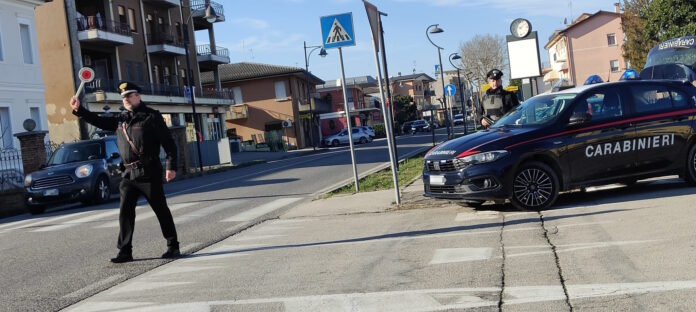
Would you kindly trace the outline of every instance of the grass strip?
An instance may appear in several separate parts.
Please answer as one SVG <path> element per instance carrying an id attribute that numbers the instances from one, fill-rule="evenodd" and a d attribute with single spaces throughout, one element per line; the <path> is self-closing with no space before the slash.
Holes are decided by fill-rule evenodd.
<path id="1" fill-rule="evenodd" d="M 369 192 L 382 190 L 393 189 L 393 184 L 391 166 L 385 169 L 369 175 L 359 180 L 360 186 L 360 192 Z M 399 166 L 398 174 L 399 186 L 402 187 L 409 181 L 422 174 L 424 159 L 424 153 L 407 159 L 402 163 Z M 353 182 L 329 193 L 326 195 L 329 197 L 336 195 L 351 194 L 355 194 L 355 185 Z"/>

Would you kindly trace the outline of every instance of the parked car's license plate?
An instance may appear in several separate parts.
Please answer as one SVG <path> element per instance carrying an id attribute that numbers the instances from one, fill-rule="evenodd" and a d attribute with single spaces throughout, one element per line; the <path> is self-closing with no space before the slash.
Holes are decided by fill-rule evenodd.
<path id="1" fill-rule="evenodd" d="M 445 177 L 440 175 L 430 175 L 429 178 L 430 185 L 444 185 L 445 183 Z"/>
<path id="2" fill-rule="evenodd" d="M 59 190 L 57 189 L 47 189 L 49 190 L 45 190 L 43 193 L 44 196 L 55 196 L 59 195 Z"/>

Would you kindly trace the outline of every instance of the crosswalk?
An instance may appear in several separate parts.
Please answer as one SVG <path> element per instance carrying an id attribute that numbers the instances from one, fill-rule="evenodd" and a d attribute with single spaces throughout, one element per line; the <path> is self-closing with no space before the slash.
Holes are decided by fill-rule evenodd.
<path id="1" fill-rule="evenodd" d="M 218 222 L 226 224 L 233 222 L 248 222 L 298 202 L 304 198 L 296 197 L 282 197 L 263 203 L 252 203 L 248 200 L 239 199 L 194 201 L 170 204 L 170 209 L 177 225 L 189 223 L 216 214 Z M 21 218 L 16 218 L 0 225 L 0 237 L 19 232 L 48 233 L 67 230 L 75 228 L 94 230 L 117 229 L 119 225 L 118 221 L 119 209 L 115 208 L 97 210 L 75 211 L 63 211 L 40 217 L 28 216 Z M 144 222 L 156 216 L 147 204 L 136 206 L 136 223 Z"/>

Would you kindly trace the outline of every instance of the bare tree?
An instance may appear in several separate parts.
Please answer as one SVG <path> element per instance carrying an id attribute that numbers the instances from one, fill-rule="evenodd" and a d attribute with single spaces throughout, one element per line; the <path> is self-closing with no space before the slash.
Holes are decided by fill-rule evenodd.
<path id="1" fill-rule="evenodd" d="M 486 73 L 492 69 L 496 68 L 507 73 L 508 63 L 507 50 L 504 38 L 499 35 L 493 35 L 487 34 L 485 35 L 477 35 L 470 40 L 460 45 L 461 55 L 461 65 L 465 72 L 471 72 L 477 81 L 486 81 Z"/>

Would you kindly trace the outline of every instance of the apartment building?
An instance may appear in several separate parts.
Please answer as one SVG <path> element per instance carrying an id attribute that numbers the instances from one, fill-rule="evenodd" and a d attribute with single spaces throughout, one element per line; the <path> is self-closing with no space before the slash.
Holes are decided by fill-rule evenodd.
<path id="1" fill-rule="evenodd" d="M 43 76 L 47 88 L 46 97 L 46 106 L 48 114 L 48 125 L 52 140 L 59 142 L 88 138 L 93 128 L 81 123 L 71 114 L 67 103 L 79 86 L 78 71 L 83 65 L 95 70 L 95 80 L 85 86 L 84 91 L 80 96 L 83 104 L 91 111 L 118 113 L 122 106 L 117 86 L 123 81 L 133 82 L 141 86 L 143 102 L 160 111 L 169 125 L 182 125 L 187 127 L 189 140 L 195 139 L 194 118 L 201 124 L 200 137 L 207 140 L 215 140 L 225 136 L 225 125 L 222 115 L 232 103 L 232 94 L 221 88 L 219 80 L 210 87 L 203 89 L 199 78 L 201 72 L 212 71 L 214 77 L 218 77 L 217 65 L 229 63 L 228 50 L 215 45 L 213 24 L 225 20 L 223 5 L 207 0 L 53 0 L 37 8 L 36 15 Z M 194 30 L 208 30 L 210 44 L 195 47 Z M 194 87 L 196 110 L 195 116 L 186 97 L 186 87 L 190 81 Z M 215 14 L 206 17 L 206 9 L 211 6 Z"/>
<path id="2" fill-rule="evenodd" d="M 30 118 L 34 120 L 37 126 L 34 130 L 46 130 L 46 112 L 44 96 L 44 86 L 41 74 L 41 64 L 38 53 L 34 9 L 45 1 L 27 0 L 0 0 L 0 74 L 0 127 L 0 149 L 19 148 L 19 142 L 13 135 L 17 133 L 24 132 L 23 121 Z"/>
<path id="3" fill-rule="evenodd" d="M 431 89 L 432 83 L 436 81 L 435 79 L 426 74 L 422 73 L 407 75 L 403 75 L 403 77 L 399 71 L 398 76 L 389 78 L 393 95 L 411 96 L 413 98 L 416 105 L 421 105 L 425 107 L 429 106 L 431 103 L 431 95 L 427 92 Z"/>
<path id="4" fill-rule="evenodd" d="M 264 143 L 278 150 L 282 149 L 283 142 L 289 143 L 290 148 L 303 148 L 312 146 L 312 138 L 317 146 L 320 142 L 316 126 L 317 122 L 311 123 L 311 118 L 321 112 L 326 111 L 326 105 L 321 104 L 318 99 L 312 99 L 312 108 L 307 103 L 307 90 L 311 95 L 315 90 L 315 85 L 324 83 L 324 81 L 301 68 L 248 62 L 220 65 L 218 78 L 216 78 L 212 72 L 202 74 L 203 87 L 215 84 L 217 79 L 221 81 L 223 87 L 230 89 L 234 97 L 234 103 L 225 114 L 225 120 L 229 135 L 237 137 L 244 141 L 253 141 L 257 143 Z M 291 120 L 291 126 L 284 128 L 282 123 L 287 120 Z M 310 134 L 312 127 L 315 132 Z"/>
<path id="5" fill-rule="evenodd" d="M 352 126 L 367 125 L 372 125 L 374 121 L 379 121 L 381 117 L 380 110 L 368 95 L 371 89 L 378 86 L 378 81 L 374 78 L 370 76 L 360 76 L 345 79 L 348 105 L 350 112 L 351 122 Z M 341 80 L 339 79 L 325 82 L 325 84 L 316 86 L 318 95 L 326 102 L 330 104 L 331 112 L 322 114 L 319 116 L 321 128 L 321 136 L 325 137 L 339 132 L 347 127 L 347 124 Z"/>
<path id="6" fill-rule="evenodd" d="M 628 66 L 622 54 L 622 46 L 625 38 L 621 25 L 621 14 L 619 5 L 615 4 L 614 12 L 600 11 L 593 14 L 583 13 L 567 27 L 553 33 L 545 47 L 548 51 L 552 70 L 544 75 L 544 81 L 552 83 L 561 79 L 566 79 L 577 85 L 583 84 L 590 75 L 599 75 L 605 81 L 617 81 Z"/>

